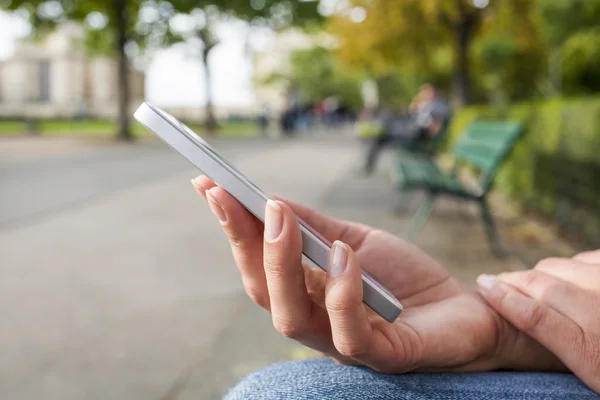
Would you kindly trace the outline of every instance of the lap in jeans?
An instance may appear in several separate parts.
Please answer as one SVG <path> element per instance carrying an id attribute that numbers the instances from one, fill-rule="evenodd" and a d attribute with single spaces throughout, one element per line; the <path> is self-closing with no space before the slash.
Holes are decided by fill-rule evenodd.
<path id="1" fill-rule="evenodd" d="M 489 400 L 504 399 L 550 399 L 600 399 L 573 375 L 562 374 L 514 372 L 466 373 L 457 374 L 449 373 L 392 375 L 381 374 L 366 368 L 341 366 L 329 360 L 322 359 L 275 364 L 246 378 L 227 395 L 227 400 L 248 399 L 287 399 L 292 400 L 325 399 L 430 399 L 434 400 L 475 399 Z"/>

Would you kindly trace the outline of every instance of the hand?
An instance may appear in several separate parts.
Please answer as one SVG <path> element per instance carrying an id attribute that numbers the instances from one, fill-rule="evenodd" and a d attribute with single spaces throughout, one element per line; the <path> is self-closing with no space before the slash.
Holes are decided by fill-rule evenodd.
<path id="1" fill-rule="evenodd" d="M 557 369 L 562 365 L 546 349 L 512 327 L 489 308 L 477 292 L 460 283 L 435 261 L 415 247 L 396 237 L 362 225 L 332 219 L 300 205 L 284 201 L 268 202 L 265 226 L 231 196 L 204 176 L 194 180 L 194 187 L 207 201 L 219 220 L 230 242 L 236 264 L 240 270 L 246 292 L 253 301 L 271 313 L 274 326 L 281 333 L 307 346 L 324 353 L 342 363 L 365 365 L 379 371 L 398 373 L 416 370 L 444 370 L 467 371 L 509 367 Z M 361 266 L 384 284 L 404 304 L 404 312 L 395 323 L 387 323 L 362 303 Z M 302 266 L 301 236 L 296 214 L 332 242 L 337 239 L 328 268 L 329 274 Z"/>
<path id="2" fill-rule="evenodd" d="M 581 253 L 572 259 L 549 259 L 541 261 L 533 270 L 502 274 L 497 277 L 483 275 L 478 280 L 481 292 L 492 307 L 518 329 L 535 339 L 551 351 L 575 374 L 595 391 L 600 393 L 600 251 Z"/>

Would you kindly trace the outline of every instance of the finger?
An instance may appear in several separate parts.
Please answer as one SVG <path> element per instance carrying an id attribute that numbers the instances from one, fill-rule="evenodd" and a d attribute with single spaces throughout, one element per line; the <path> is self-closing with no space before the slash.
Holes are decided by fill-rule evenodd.
<path id="1" fill-rule="evenodd" d="M 324 309 L 325 307 L 325 289 L 326 273 L 320 269 L 311 268 L 304 264 L 304 270 L 305 282 L 308 294 L 311 301 L 318 306 Z"/>
<path id="2" fill-rule="evenodd" d="M 532 337 L 555 354 L 570 368 L 577 365 L 580 354 L 575 347 L 583 341 L 581 328 L 574 322 L 548 305 L 523 293 L 512 286 L 493 276 L 483 275 L 477 279 L 480 292 L 491 307 L 518 329 Z"/>
<path id="3" fill-rule="evenodd" d="M 270 306 L 266 280 L 263 267 L 262 222 L 257 219 L 250 213 L 232 196 L 220 187 L 215 186 L 206 191 L 207 201 L 214 214 L 218 217 L 230 243 L 234 259 L 241 273 L 243 283 L 246 293 L 255 303 L 268 310 Z"/>
<path id="4" fill-rule="evenodd" d="M 498 278 L 503 282 L 511 285 L 527 296 L 550 307 L 560 313 L 568 319 L 582 325 L 587 324 L 590 320 L 589 312 L 585 312 L 586 308 L 582 308 L 582 305 L 589 304 L 589 293 L 570 283 L 557 278 L 542 271 L 536 270 L 523 271 L 501 274 Z"/>
<path id="5" fill-rule="evenodd" d="M 313 309 L 305 283 L 304 268 L 302 264 L 302 242 L 300 230 L 297 220 L 292 210 L 285 203 L 269 200 L 266 207 L 265 216 L 264 249 L 264 268 L 270 300 L 273 323 L 276 329 L 285 336 L 301 341 L 308 336 Z"/>
<path id="6" fill-rule="evenodd" d="M 359 224 L 340 220 L 329 217 L 301 204 L 274 195 L 274 197 L 288 204 L 295 214 L 326 239 L 332 243 L 336 240 L 340 240 L 348 244 L 353 247 L 357 246 L 367 234 L 369 230 L 366 226 Z"/>
<path id="7" fill-rule="evenodd" d="M 282 334 L 318 351 L 325 353 L 337 360 L 343 362 L 348 362 L 347 358 L 340 354 L 333 345 L 328 315 L 325 309 L 312 302 L 305 280 L 309 279 L 315 291 L 319 290 L 319 280 L 324 281 L 323 276 L 316 273 L 310 273 L 310 279 L 305 276 L 305 268 L 302 264 L 302 246 L 299 226 L 296 217 L 291 208 L 282 202 L 269 201 L 266 208 L 265 221 L 264 266 L 270 300 L 273 323 L 276 329 Z"/>
<path id="8" fill-rule="evenodd" d="M 253 301 L 267 310 L 271 310 L 270 299 L 263 264 L 263 224 L 243 208 L 229 193 L 218 187 L 213 187 L 208 192 L 207 198 L 212 209 L 215 205 L 221 208 L 227 220 L 221 223 L 230 241 L 236 263 L 241 272 L 244 285 L 246 291 Z M 348 360 L 337 352 L 331 340 L 331 334 L 329 324 L 325 310 L 321 309 L 320 313 L 316 311 L 313 316 L 315 328 L 312 337 L 302 341 L 307 346 L 324 353 L 341 362 L 348 362 Z M 318 291 L 318 275 L 311 275 L 310 279 L 315 291 Z M 294 336 L 290 330 L 287 336 Z M 212 210 L 217 214 L 220 210 Z M 323 282 L 325 277 L 321 276 L 321 281 Z M 324 282 L 320 287 L 324 288 Z M 235 224 L 230 222 L 235 220 Z"/>
<path id="9" fill-rule="evenodd" d="M 201 175 L 191 180 L 194 190 L 199 194 L 206 200 L 206 192 L 217 185 L 205 175 Z"/>
<path id="10" fill-rule="evenodd" d="M 367 310 L 362 302 L 363 290 L 360 267 L 359 267 L 354 253 L 349 246 L 337 240 L 333 246 L 330 256 L 327 274 L 325 301 L 330 320 L 333 343 L 341 355 L 363 362 L 368 365 L 376 365 L 381 366 L 378 355 L 373 350 L 374 336 Z"/>
<path id="11" fill-rule="evenodd" d="M 596 250 L 592 251 L 588 251 L 580 253 L 574 256 L 573 259 L 574 260 L 585 263 L 592 264 L 600 264 L 600 250 Z"/>
<path id="12" fill-rule="evenodd" d="M 576 259 L 549 258 L 541 261 L 536 265 L 535 270 L 539 270 L 577 286 L 589 290 L 596 291 L 600 291 L 600 265 L 595 265 L 587 263 L 580 258 Z"/>

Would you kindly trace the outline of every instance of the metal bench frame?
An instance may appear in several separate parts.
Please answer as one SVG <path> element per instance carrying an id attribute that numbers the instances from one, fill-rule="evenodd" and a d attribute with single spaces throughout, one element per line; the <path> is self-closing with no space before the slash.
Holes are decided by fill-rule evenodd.
<path id="1" fill-rule="evenodd" d="M 472 124 L 455 147 L 453 153 L 455 165 L 451 173 L 444 173 L 432 158 L 399 151 L 397 160 L 398 166 L 393 177 L 394 182 L 399 191 L 416 190 L 424 190 L 426 194 L 425 200 L 421 204 L 412 219 L 406 233 L 406 237 L 410 240 L 414 240 L 423 228 L 431 215 L 436 199 L 441 196 L 449 196 L 467 201 L 474 201 L 479 204 L 481 216 L 493 255 L 503 256 L 504 252 L 499 242 L 495 221 L 490 211 L 487 199 L 498 171 L 503 161 L 513 149 L 516 142 L 523 132 L 523 126 L 517 123 L 493 121 L 479 121 Z M 471 168 L 478 176 L 478 188 L 474 189 L 467 187 L 459 181 L 457 174 L 461 167 Z"/>

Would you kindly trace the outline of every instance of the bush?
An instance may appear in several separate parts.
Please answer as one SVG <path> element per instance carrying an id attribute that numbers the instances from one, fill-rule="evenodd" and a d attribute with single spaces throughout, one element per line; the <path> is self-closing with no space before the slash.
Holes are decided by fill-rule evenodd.
<path id="1" fill-rule="evenodd" d="M 566 99 L 517 104 L 503 109 L 485 107 L 471 107 L 457 112 L 452 123 L 448 141 L 450 146 L 460 138 L 462 132 L 473 122 L 478 119 L 500 119 L 518 121 L 525 125 L 526 132 L 502 167 L 496 180 L 496 188 L 505 194 L 517 200 L 526 208 L 540 212 L 557 220 L 562 227 L 578 234 L 590 244 L 600 244 L 600 168 L 600 98 Z"/>
<path id="2" fill-rule="evenodd" d="M 384 130 L 383 126 L 380 122 L 372 121 L 362 121 L 357 124 L 357 136 L 361 138 L 366 139 L 375 138 L 382 135 Z"/>

